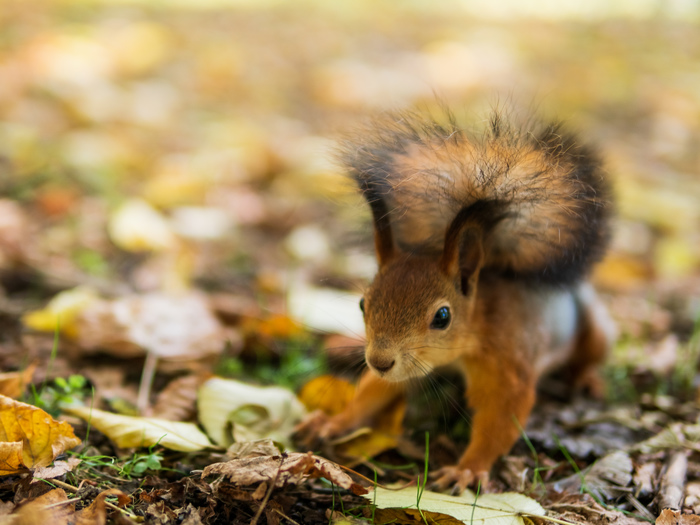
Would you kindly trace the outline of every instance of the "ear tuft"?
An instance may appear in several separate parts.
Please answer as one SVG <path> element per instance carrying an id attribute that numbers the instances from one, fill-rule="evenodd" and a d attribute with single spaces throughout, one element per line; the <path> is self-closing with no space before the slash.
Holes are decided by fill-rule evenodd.
<path id="1" fill-rule="evenodd" d="M 486 256 L 484 244 L 487 236 L 493 228 L 504 216 L 502 203 L 495 200 L 480 200 L 462 209 L 453 220 L 446 232 L 441 264 L 443 272 L 449 277 L 453 278 L 464 295 L 469 295 L 475 289 L 479 273 L 484 264 Z"/>
<path id="2" fill-rule="evenodd" d="M 371 209 L 373 217 L 375 236 L 375 246 L 378 263 L 380 267 L 388 263 L 395 256 L 395 246 L 391 230 L 390 215 L 386 202 L 380 194 L 377 188 L 370 185 L 369 181 L 363 181 L 361 188 Z"/>

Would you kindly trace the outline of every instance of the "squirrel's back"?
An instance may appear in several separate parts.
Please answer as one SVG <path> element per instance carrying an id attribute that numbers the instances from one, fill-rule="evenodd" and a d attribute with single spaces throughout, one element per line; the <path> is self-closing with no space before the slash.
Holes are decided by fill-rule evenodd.
<path id="1" fill-rule="evenodd" d="M 602 255 L 609 239 L 609 220 L 612 212 L 611 193 L 597 157 L 590 148 L 578 143 L 574 136 L 563 131 L 560 125 L 531 123 L 519 127 L 507 122 L 502 113 L 494 112 L 487 130 L 480 136 L 469 133 L 459 127 L 447 111 L 439 121 L 428 114 L 405 112 L 390 114 L 378 119 L 343 143 L 341 158 L 373 207 L 383 210 L 397 246 L 401 251 L 425 254 L 441 253 L 446 230 L 458 213 L 467 210 L 484 227 L 485 270 L 498 272 L 505 276 L 555 284 L 568 284 L 579 280 Z"/>

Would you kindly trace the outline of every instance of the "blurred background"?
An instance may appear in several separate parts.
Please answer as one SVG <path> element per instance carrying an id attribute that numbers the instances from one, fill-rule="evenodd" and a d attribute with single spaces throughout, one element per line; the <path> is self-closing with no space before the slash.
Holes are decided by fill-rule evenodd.
<path id="1" fill-rule="evenodd" d="M 594 275 L 626 333 L 640 335 L 676 329 L 682 339 L 690 337 L 700 306 L 700 3 L 689 0 L 592 1 L 360 1 L 352 2 L 260 0 L 3 0 L 0 15 L 0 290 L 6 299 L 48 297 L 60 289 L 88 283 L 107 293 L 186 287 L 240 293 L 271 309 L 309 308 L 297 316 L 309 325 L 324 327 L 324 320 L 304 316 L 330 306 L 332 298 L 299 292 L 299 287 L 347 290 L 338 314 L 350 335 L 362 329 L 356 297 L 375 270 L 367 208 L 332 160 L 337 136 L 378 111 L 447 101 L 467 127 L 480 128 L 493 107 L 511 107 L 558 119 L 600 149 L 620 200 L 612 252 Z"/>

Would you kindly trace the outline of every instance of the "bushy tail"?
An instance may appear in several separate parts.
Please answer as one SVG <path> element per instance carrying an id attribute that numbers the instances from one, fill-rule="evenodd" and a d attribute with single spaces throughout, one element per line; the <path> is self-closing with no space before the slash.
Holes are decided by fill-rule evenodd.
<path id="1" fill-rule="evenodd" d="M 459 128 L 451 114 L 445 112 L 442 119 L 419 113 L 389 114 L 375 121 L 341 144 L 341 159 L 364 193 L 374 212 L 376 225 L 380 222 L 389 239 L 398 249 L 427 254 L 442 252 L 446 230 L 462 209 L 482 201 L 498 208 L 484 215 L 484 222 L 499 216 L 497 224 L 489 226 L 485 242 L 485 268 L 513 277 L 557 284 L 571 283 L 581 278 L 603 254 L 609 239 L 609 224 L 613 206 L 611 192 L 596 155 L 557 125 L 528 124 L 519 128 L 507 123 L 501 114 L 493 113 L 488 131 L 478 137 Z"/>

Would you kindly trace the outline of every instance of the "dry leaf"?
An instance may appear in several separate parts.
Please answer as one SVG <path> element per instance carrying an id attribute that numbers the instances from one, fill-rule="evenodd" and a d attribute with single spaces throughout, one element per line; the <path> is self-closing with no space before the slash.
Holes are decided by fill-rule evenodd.
<path id="1" fill-rule="evenodd" d="M 284 447 L 270 439 L 257 440 L 259 441 L 234 443 L 227 449 L 226 454 L 227 458 L 234 459 L 239 459 L 252 457 L 269 456 L 276 456 L 284 452 Z"/>
<path id="2" fill-rule="evenodd" d="M 432 492 L 425 490 L 420 499 L 420 510 L 434 512 L 451 517 L 463 523 L 472 523 L 476 525 L 522 525 L 526 523 L 522 517 L 537 517 L 546 519 L 544 510 L 539 503 L 521 494 L 513 493 L 489 494 L 477 495 L 467 489 L 460 497 Z M 385 489 L 378 487 L 363 497 L 375 503 L 379 509 L 388 509 L 417 510 L 417 487 L 408 487 L 397 490 Z M 416 515 L 411 510 L 411 517 Z M 454 523 L 448 520 L 444 523 Z"/>
<path id="3" fill-rule="evenodd" d="M 581 491 L 581 486 L 585 485 L 587 491 L 599 500 L 606 501 L 625 493 L 632 480 L 633 463 L 628 454 L 622 451 L 615 451 L 598 460 L 591 466 L 585 470 L 560 480 L 553 484 L 554 489 L 560 493 L 575 493 Z"/>
<path id="4" fill-rule="evenodd" d="M 106 435 L 120 448 L 141 447 L 147 447 L 157 444 L 169 449 L 186 452 L 198 451 L 213 446 L 206 436 L 199 429 L 195 424 L 171 421 L 153 418 L 125 416 L 86 407 L 71 407 L 65 409 L 65 412 L 82 418 L 95 428 Z"/>
<path id="5" fill-rule="evenodd" d="M 124 297 L 113 301 L 100 301 L 83 311 L 80 317 L 80 328 L 77 341 L 86 349 L 108 350 L 117 355 L 124 355 L 125 350 L 137 348 L 136 353 L 142 354 L 144 348 L 162 358 L 178 360 L 199 358 L 220 353 L 224 348 L 225 334 L 218 319 L 213 314 L 205 297 L 197 292 L 182 293 L 155 293 L 144 295 Z"/>
<path id="6" fill-rule="evenodd" d="M 75 517 L 74 525 L 104 525 L 106 522 L 106 508 L 105 501 L 107 497 L 114 496 L 118 497 L 118 507 L 124 507 L 131 502 L 131 498 L 118 489 L 109 489 L 102 492 L 95 498 L 90 506 L 79 511 Z"/>
<path id="7" fill-rule="evenodd" d="M 74 502 L 68 499 L 64 490 L 59 488 L 56 488 L 30 501 L 15 508 L 11 518 L 16 518 L 11 521 L 12 525 L 34 525 L 38 524 L 67 525 L 71 522 L 71 518 L 74 514 Z"/>
<path id="8" fill-rule="evenodd" d="M 15 399 L 20 397 L 26 386 L 30 383 L 37 365 L 33 363 L 23 370 L 14 372 L 0 373 L 0 395 L 6 396 Z"/>
<path id="9" fill-rule="evenodd" d="M 314 455 L 310 453 L 292 453 L 275 456 L 257 457 L 238 459 L 210 465 L 205 468 L 202 475 L 203 478 L 212 475 L 222 475 L 228 478 L 233 484 L 243 486 L 264 482 L 274 483 L 277 488 L 290 484 L 297 484 L 308 478 L 315 478 L 322 477 L 343 488 L 351 490 L 354 494 L 361 495 L 367 493 L 367 489 L 354 482 L 347 473 L 343 471 L 339 465 L 323 458 Z"/>
<path id="10" fill-rule="evenodd" d="M 78 445 L 81 441 L 75 435 L 72 428 L 68 423 L 55 421 L 44 411 L 34 406 L 19 402 L 5 396 L 0 396 L 0 475 L 16 473 L 27 468 L 44 467 L 48 465 L 60 454 Z"/>
<path id="11" fill-rule="evenodd" d="M 278 387 L 260 387 L 233 380 L 214 377 L 204 383 L 199 391 L 197 400 L 199 419 L 212 440 L 221 446 L 228 446 L 235 441 L 248 442 L 268 437 L 283 444 L 288 444 L 295 425 L 300 421 L 305 412 L 303 405 L 290 390 Z"/>
<path id="12" fill-rule="evenodd" d="M 440 525 L 464 525 L 464 521 L 455 518 L 446 514 L 422 510 L 397 508 L 391 508 L 387 509 L 376 509 L 374 513 L 374 523 L 378 525 L 399 523 L 406 524 L 424 524 L 426 523 Z"/>
<path id="13" fill-rule="evenodd" d="M 655 525 L 700 525 L 700 516 L 688 514 L 681 514 L 681 511 L 669 509 L 664 509 L 656 520 Z"/>
<path id="14" fill-rule="evenodd" d="M 42 479 L 53 479 L 61 476 L 68 472 L 72 471 L 75 467 L 81 463 L 81 459 L 77 457 L 70 457 L 67 461 L 59 460 L 54 461 L 53 466 L 35 468 L 33 472 L 33 478 L 32 483 L 37 482 Z"/>
<path id="15" fill-rule="evenodd" d="M 192 374 L 174 379 L 158 394 L 156 402 L 152 410 L 152 417 L 174 421 L 184 421 L 191 420 L 196 413 L 197 390 L 206 379 L 204 375 L 196 375 Z"/>

